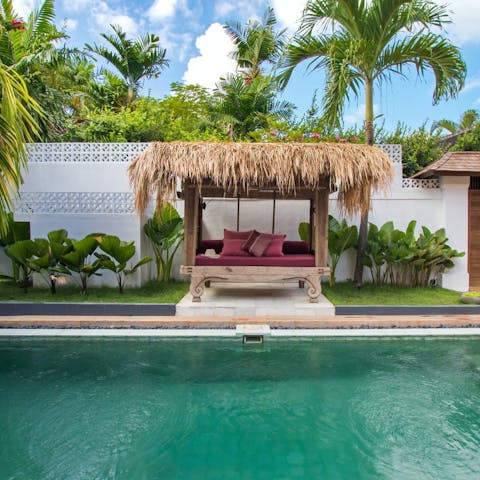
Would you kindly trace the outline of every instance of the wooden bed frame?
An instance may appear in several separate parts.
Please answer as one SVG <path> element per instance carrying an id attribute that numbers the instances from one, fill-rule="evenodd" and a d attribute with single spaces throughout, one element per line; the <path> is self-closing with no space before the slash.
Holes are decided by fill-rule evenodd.
<path id="1" fill-rule="evenodd" d="M 254 266 L 186 266 L 182 265 L 179 273 L 191 276 L 190 291 L 193 302 L 200 302 L 205 288 L 209 286 L 211 281 L 246 283 L 268 282 L 281 281 L 298 281 L 301 289 L 306 282 L 308 286 L 307 292 L 311 303 L 317 303 L 321 293 L 321 278 L 330 275 L 330 267 L 276 267 Z"/>

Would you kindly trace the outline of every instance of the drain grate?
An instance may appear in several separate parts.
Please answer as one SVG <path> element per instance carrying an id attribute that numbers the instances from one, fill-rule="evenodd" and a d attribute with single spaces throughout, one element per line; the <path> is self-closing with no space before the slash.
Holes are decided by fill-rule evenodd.
<path id="1" fill-rule="evenodd" d="M 243 338 L 243 343 L 246 344 L 263 344 L 264 340 L 264 336 L 262 335 L 244 335 Z"/>

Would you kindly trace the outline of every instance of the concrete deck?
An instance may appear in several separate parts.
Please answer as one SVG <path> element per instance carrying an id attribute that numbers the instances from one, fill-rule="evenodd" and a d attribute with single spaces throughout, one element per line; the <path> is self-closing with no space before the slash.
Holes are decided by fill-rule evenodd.
<path id="1" fill-rule="evenodd" d="M 214 329 L 227 328 L 234 329 L 239 325 L 268 325 L 273 329 L 293 330 L 298 329 L 371 329 L 414 328 L 480 328 L 480 315 L 416 316 L 335 316 L 331 315 L 320 318 L 308 317 L 264 316 L 260 317 L 247 316 L 229 317 L 193 317 L 167 316 L 157 317 L 147 316 L 143 317 L 119 316 L 71 316 L 59 317 L 37 316 L 8 316 L 0 317 L 0 329 L 41 328 L 82 328 L 125 329 L 129 328 L 144 329 Z"/>
<path id="2" fill-rule="evenodd" d="M 334 306 L 322 294 L 318 303 L 310 303 L 307 293 L 307 284 L 303 290 L 298 287 L 298 282 L 259 283 L 255 284 L 224 283 L 219 282 L 206 289 L 199 303 L 192 302 L 189 292 L 177 305 L 176 315 L 188 317 L 226 317 L 249 316 L 259 317 L 264 316 L 315 317 L 332 316 L 336 313 Z"/>

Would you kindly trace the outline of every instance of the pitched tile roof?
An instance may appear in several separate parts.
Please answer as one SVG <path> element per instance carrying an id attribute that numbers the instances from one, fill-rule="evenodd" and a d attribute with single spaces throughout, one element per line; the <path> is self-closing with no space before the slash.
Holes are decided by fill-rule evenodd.
<path id="1" fill-rule="evenodd" d="M 447 152 L 443 157 L 428 166 L 413 176 L 412 178 L 426 178 L 444 176 L 480 176 L 480 151 L 471 151 L 467 152 L 461 151 Z"/>

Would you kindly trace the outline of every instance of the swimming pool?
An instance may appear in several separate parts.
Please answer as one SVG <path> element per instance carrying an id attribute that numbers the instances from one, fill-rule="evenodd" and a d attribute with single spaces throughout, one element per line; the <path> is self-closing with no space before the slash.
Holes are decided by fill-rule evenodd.
<path id="1" fill-rule="evenodd" d="M 479 478 L 480 467 L 480 340 L 472 338 L 438 339 L 353 339 L 271 340 L 262 346 L 243 346 L 239 340 L 107 339 L 1 339 L 0 344 L 0 478 L 7 479 L 263 479 Z"/>

